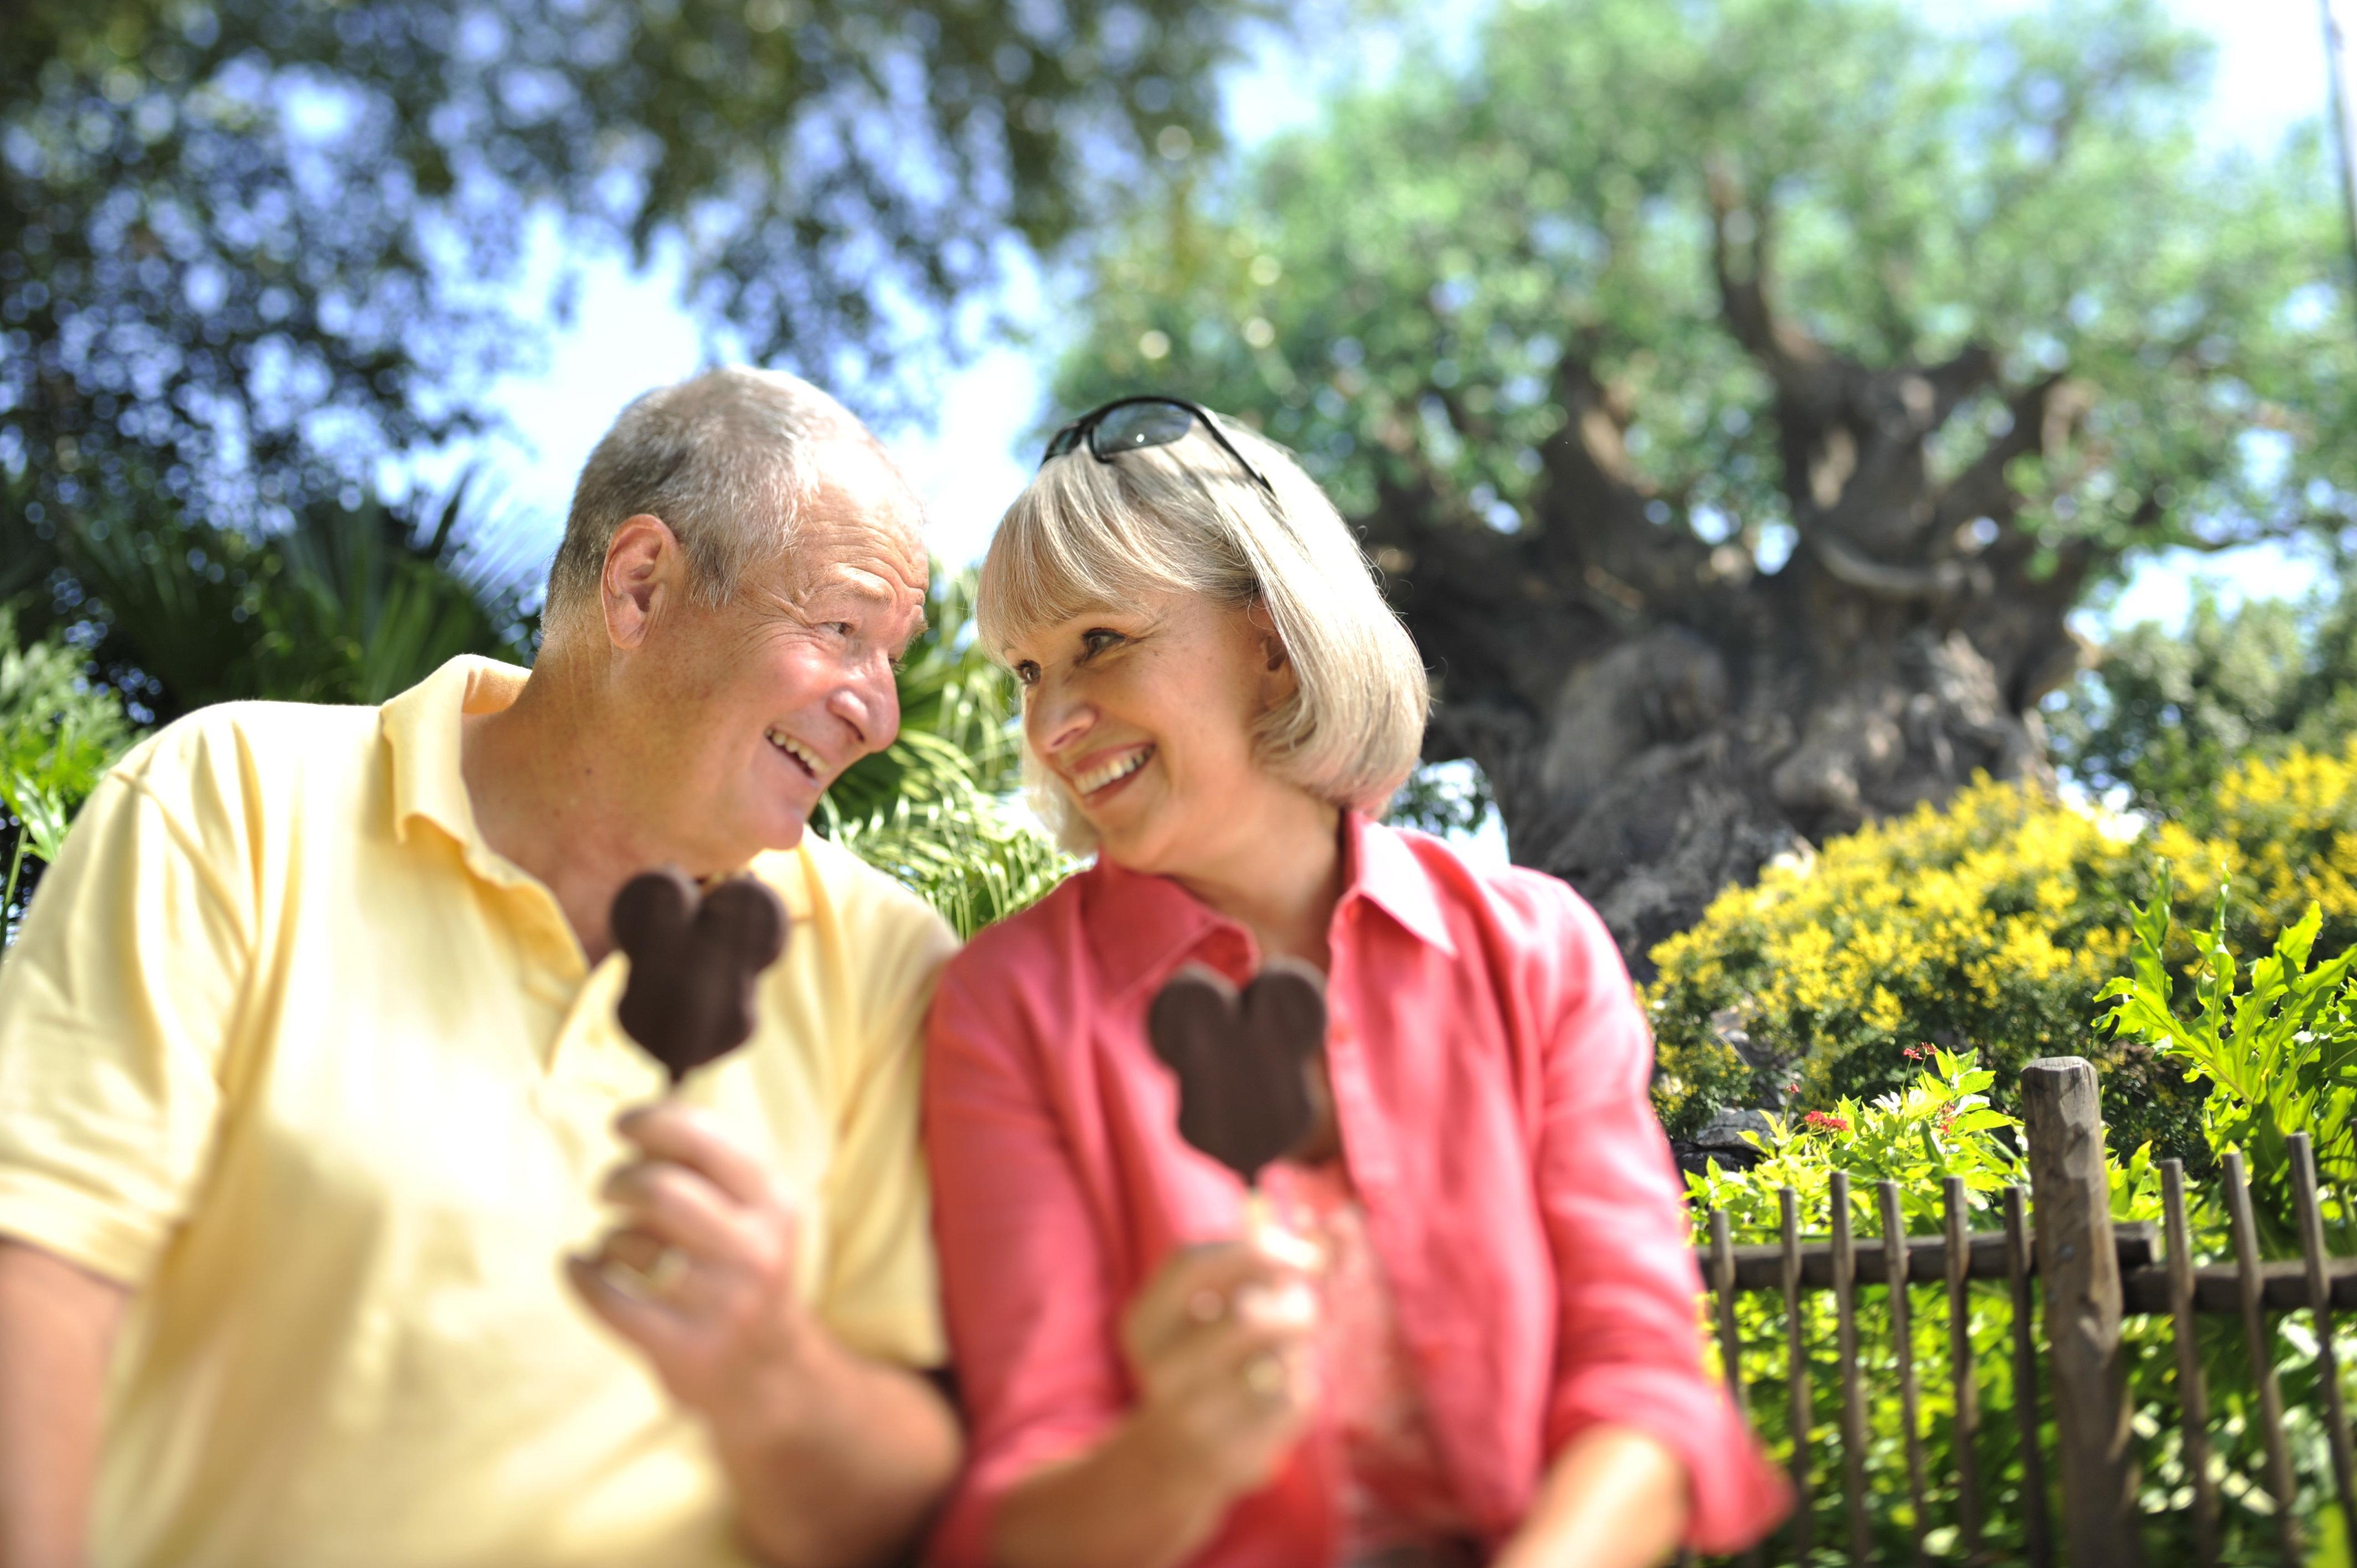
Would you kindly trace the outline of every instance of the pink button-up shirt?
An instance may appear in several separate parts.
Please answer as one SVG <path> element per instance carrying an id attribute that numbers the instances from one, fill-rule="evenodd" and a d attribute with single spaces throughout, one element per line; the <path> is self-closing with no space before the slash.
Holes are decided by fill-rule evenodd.
<path id="1" fill-rule="evenodd" d="M 1346 885 L 1329 930 L 1328 1063 L 1349 1176 L 1362 1202 L 1457 1502 L 1493 1549 L 1519 1524 L 1553 1454 L 1602 1422 L 1641 1428 L 1683 1456 L 1692 1481 L 1691 1546 L 1727 1552 L 1761 1535 L 1783 1512 L 1786 1491 L 1701 1358 L 1694 1260 L 1680 1182 L 1647 1095 L 1651 1041 L 1620 954 L 1597 915 L 1561 881 L 1521 869 L 1476 873 L 1435 840 L 1350 818 L 1345 830 Z M 1099 862 L 1034 908 L 979 935 L 947 969 L 931 1015 L 926 1121 L 950 1337 L 971 1429 L 971 1459 L 934 1545 L 948 1568 L 985 1564 L 996 1501 L 1039 1466 L 1091 1444 L 1136 1397 L 1116 1339 L 1124 1310 L 1176 1246 L 1239 1235 L 1242 1184 L 1178 1135 L 1175 1080 L 1150 1051 L 1143 1018 L 1156 989 L 1184 961 L 1202 961 L 1242 982 L 1260 961 L 1251 936 L 1171 882 Z M 1332 1434 L 1314 1429 L 1270 1486 L 1237 1504 L 1196 1568 L 1315 1568 L 1336 1556 L 1340 1458 Z"/>

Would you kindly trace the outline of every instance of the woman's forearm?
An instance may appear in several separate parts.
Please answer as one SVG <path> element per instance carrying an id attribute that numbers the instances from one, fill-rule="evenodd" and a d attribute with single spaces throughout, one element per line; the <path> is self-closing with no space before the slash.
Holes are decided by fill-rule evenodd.
<path id="1" fill-rule="evenodd" d="M 1582 1434 L 1557 1455 L 1523 1524 L 1494 1563 L 1493 1568 L 1650 1568 L 1670 1557 L 1684 1536 L 1690 1510 L 1689 1482 L 1684 1463 L 1665 1444 L 1632 1428 L 1603 1425 Z"/>
<path id="2" fill-rule="evenodd" d="M 1152 1428 L 1134 1412 L 1087 1453 L 1035 1473 L 1008 1491 L 996 1510 L 991 1540 L 993 1563 L 999 1568 L 1171 1568 L 1198 1552 L 1215 1531 L 1232 1500 L 1212 1483 L 1193 1476 L 1168 1447 L 1156 1441 Z"/>

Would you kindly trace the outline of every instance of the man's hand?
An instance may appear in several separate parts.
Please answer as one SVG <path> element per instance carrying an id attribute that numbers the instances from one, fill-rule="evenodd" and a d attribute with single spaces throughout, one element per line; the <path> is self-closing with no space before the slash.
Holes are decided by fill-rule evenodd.
<path id="1" fill-rule="evenodd" d="M 667 1101 L 624 1115 L 617 1128 L 640 1155 L 608 1177 L 603 1195 L 621 1211 L 625 1223 L 608 1237 L 596 1258 L 567 1261 L 573 1279 L 592 1310 L 641 1349 L 669 1392 L 683 1404 L 718 1420 L 781 1378 L 790 1380 L 803 1341 L 818 1331 L 795 1298 L 792 1264 L 797 1226 L 791 1204 L 770 1171 L 707 1112 Z"/>
<path id="2" fill-rule="evenodd" d="M 845 1348 L 800 1305 L 793 1284 L 797 1215 L 770 1171 L 707 1112 L 668 1101 L 625 1115 L 618 1129 L 640 1155 L 608 1179 L 605 1195 L 621 1209 L 623 1222 L 591 1259 L 567 1259 L 568 1274 L 590 1308 L 641 1351 L 670 1394 L 705 1421 L 736 1493 L 741 1531 L 755 1552 L 783 1568 L 839 1568 L 880 1561 L 912 1540 L 954 1474 L 960 1453 L 955 1421 L 937 1392 L 916 1374 L 868 1361 Z"/>
<path id="3" fill-rule="evenodd" d="M 0 1238 L 0 1568 L 79 1568 L 85 1559 L 88 1503 L 99 1455 L 103 1386 L 112 1345 L 127 1292 L 33 1246 Z"/>

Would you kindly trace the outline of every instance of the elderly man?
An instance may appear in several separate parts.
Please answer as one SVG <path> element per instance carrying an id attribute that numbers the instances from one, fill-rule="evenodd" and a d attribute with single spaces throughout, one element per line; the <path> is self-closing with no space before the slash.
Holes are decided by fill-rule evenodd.
<path id="1" fill-rule="evenodd" d="M 914 1150 L 918 1024 L 951 934 L 916 898 L 804 831 L 829 781 L 897 733 L 893 661 L 920 628 L 926 573 L 916 501 L 872 437 L 828 397 L 789 377 L 723 370 L 640 399 L 590 457 L 550 581 L 544 648 L 533 672 L 462 658 L 380 709 L 231 703 L 178 722 L 129 755 L 90 801 L 0 977 L 0 1568 L 75 1564 L 851 1564 L 890 1556 L 913 1538 L 958 1460 L 954 1421 L 920 1371 L 942 1359 L 922 1175 Z M 680 1097 L 618 1028 L 609 903 L 629 876 L 664 863 L 706 878 L 749 869 L 783 897 L 793 927 L 747 1049 L 691 1077 Z"/>

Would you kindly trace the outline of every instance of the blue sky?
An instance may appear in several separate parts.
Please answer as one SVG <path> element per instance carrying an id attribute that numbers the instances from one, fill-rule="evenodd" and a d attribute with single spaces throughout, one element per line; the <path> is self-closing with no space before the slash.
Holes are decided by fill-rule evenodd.
<path id="1" fill-rule="evenodd" d="M 635 273 L 619 257 L 593 258 L 585 269 L 573 323 L 554 336 L 535 372 L 505 378 L 490 394 L 511 431 L 417 460 L 410 471 L 434 483 L 471 461 L 485 468 L 518 542 L 553 553 L 574 476 L 606 424 L 637 392 L 691 373 L 705 358 L 697 327 L 679 304 L 676 261 L 660 253 L 651 268 Z M 977 559 L 999 511 L 1028 475 L 1029 454 L 1017 450 L 1041 413 L 1046 348 L 996 348 L 942 381 L 932 427 L 886 430 L 933 512 L 935 554 L 952 564 Z M 2220 41 L 2209 121 L 2219 142 L 2272 146 L 2295 122 L 2324 113 L 2328 91 L 2316 0 L 2169 0 L 2172 11 Z M 2198 575 L 2212 577 L 2229 596 L 2296 593 L 2317 577 L 2316 561 L 2295 548 L 2267 546 L 2210 558 L 2179 553 L 2146 561 L 2111 603 L 2083 612 L 2090 633 L 2111 622 L 2181 618 Z M 1348 61 L 1316 64 L 1293 48 L 1269 43 L 1225 83 L 1231 135 L 1247 146 L 1310 115 L 1318 80 Z M 1957 21 L 2024 6 L 2025 0 L 1920 0 L 1927 16 Z M 1037 279 L 1020 279 L 1017 304 L 1039 297 Z M 527 298 L 545 293 L 546 274 L 524 283 Z M 553 231 L 540 249 L 543 264 L 554 260 Z"/>

